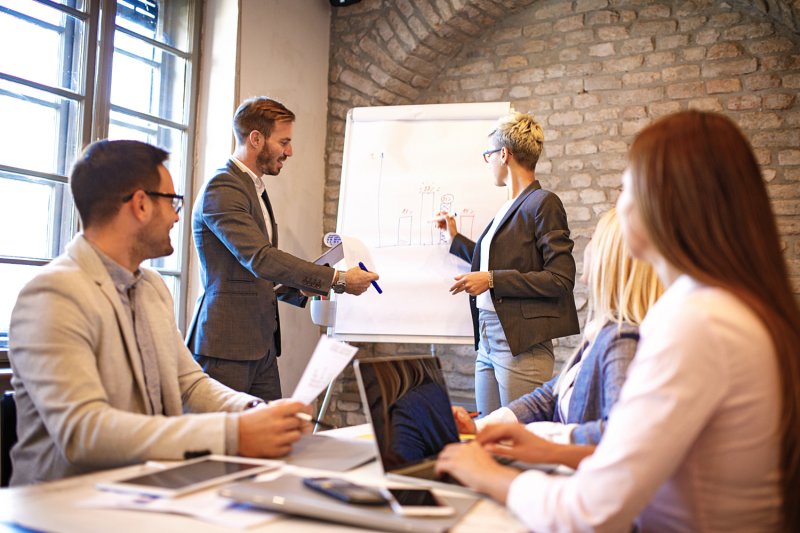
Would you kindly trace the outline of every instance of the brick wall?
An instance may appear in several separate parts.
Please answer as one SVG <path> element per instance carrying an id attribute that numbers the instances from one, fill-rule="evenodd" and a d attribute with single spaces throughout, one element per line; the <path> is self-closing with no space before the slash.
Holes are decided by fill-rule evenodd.
<path id="1" fill-rule="evenodd" d="M 468 102 L 511 101 L 517 111 L 532 111 L 545 128 L 545 150 L 536 169 L 544 188 L 557 192 L 565 205 L 576 246 L 575 256 L 581 272 L 582 251 L 599 218 L 617 200 L 628 147 L 635 134 L 658 117 L 681 110 L 699 109 L 724 113 L 738 123 L 753 146 L 772 201 L 795 292 L 800 293 L 800 110 L 797 100 L 800 83 L 799 10 L 784 2 L 753 0 L 728 1 L 564 0 L 366 0 L 354 6 L 332 10 L 326 197 L 324 231 L 335 230 L 346 113 L 351 107 Z M 449 385 L 456 395 L 473 396 L 473 347 L 438 345 L 434 350 L 444 360 Z M 337 424 L 355 424 L 364 420 L 354 396 L 355 386 L 349 371 L 336 387 L 337 395 L 327 419 Z M 430 353 L 430 345 L 362 345 L 359 357 L 386 354 Z M 561 363 L 578 341 L 578 336 L 557 340 L 556 359 Z M 574 294 L 583 321 L 586 312 L 587 288 L 577 283 Z"/>

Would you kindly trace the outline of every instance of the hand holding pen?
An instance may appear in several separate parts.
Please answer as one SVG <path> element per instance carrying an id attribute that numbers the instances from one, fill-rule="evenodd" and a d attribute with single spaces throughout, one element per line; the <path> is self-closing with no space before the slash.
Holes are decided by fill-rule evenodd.
<path id="1" fill-rule="evenodd" d="M 440 212 L 430 221 L 435 221 L 438 229 L 442 230 L 447 229 L 449 233 L 452 240 L 458 232 L 457 230 L 455 217 L 458 215 L 445 212 Z"/>

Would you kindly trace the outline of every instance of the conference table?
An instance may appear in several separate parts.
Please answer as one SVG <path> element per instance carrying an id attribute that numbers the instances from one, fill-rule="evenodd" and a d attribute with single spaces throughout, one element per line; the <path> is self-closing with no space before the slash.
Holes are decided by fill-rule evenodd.
<path id="1" fill-rule="evenodd" d="M 228 533 L 240 530 L 181 515 L 118 509 L 87 508 L 77 505 L 100 494 L 95 484 L 152 472 L 153 466 L 135 465 L 31 486 L 0 490 L 0 532 L 30 530 L 49 533 L 106 533 L 112 530 L 116 533 L 133 533 L 169 531 L 173 533 Z M 509 533 L 523 533 L 526 528 L 502 506 L 489 499 L 481 499 L 463 519 L 450 530 L 454 533 L 484 533 L 488 531 L 501 531 Z M 282 515 L 275 520 L 244 530 L 256 533 L 329 533 L 380 531 Z M 380 478 L 381 470 L 377 462 L 374 461 L 343 474 L 350 480 L 358 482 Z M 325 434 L 343 438 L 362 437 L 366 430 L 364 425 L 330 431 Z M 315 470 L 316 475 L 325 474 L 320 470 Z M 218 487 L 206 491 L 218 491 Z M 333 473 L 335 477 L 343 473 Z"/>

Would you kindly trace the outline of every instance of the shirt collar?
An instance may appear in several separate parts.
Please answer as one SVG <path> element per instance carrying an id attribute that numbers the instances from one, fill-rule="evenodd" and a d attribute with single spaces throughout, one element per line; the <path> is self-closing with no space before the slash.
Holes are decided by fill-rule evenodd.
<path id="1" fill-rule="evenodd" d="M 250 176 L 254 183 L 256 187 L 258 193 L 260 194 L 266 189 L 261 178 L 255 174 L 252 170 L 239 160 L 233 156 L 229 157 L 241 170 L 245 172 Z"/>
<path id="2" fill-rule="evenodd" d="M 673 308 L 673 306 L 685 299 L 688 294 L 704 286 L 687 274 L 682 274 L 672 283 L 650 309 L 640 326 L 640 334 L 643 338 L 654 328 L 660 326 L 662 310 L 666 311 Z"/>
<path id="3" fill-rule="evenodd" d="M 135 286 L 142 277 L 141 269 L 137 269 L 133 274 L 127 269 L 120 265 L 109 257 L 96 246 L 87 239 L 86 241 L 90 244 L 95 251 L 108 272 L 118 292 L 124 295 L 131 288 Z"/>

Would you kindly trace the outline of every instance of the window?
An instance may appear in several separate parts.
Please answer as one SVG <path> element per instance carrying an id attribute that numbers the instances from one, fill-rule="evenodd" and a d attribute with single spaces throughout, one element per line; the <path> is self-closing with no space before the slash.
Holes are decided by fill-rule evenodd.
<path id="1" fill-rule="evenodd" d="M 196 92 L 201 0 L 0 0 L 0 103 L 0 293 L 0 350 L 7 348 L 10 315 L 18 293 L 42 266 L 61 253 L 79 228 L 67 181 L 68 172 L 83 147 L 96 139 L 134 139 L 153 144 L 171 152 L 166 165 L 172 175 L 177 193 L 191 196 L 191 169 L 189 154 L 193 152 L 194 100 Z M 175 251 L 171 256 L 148 262 L 161 272 L 175 299 L 179 326 L 185 326 L 186 273 L 189 251 L 189 226 L 184 213 L 171 235 Z"/>

